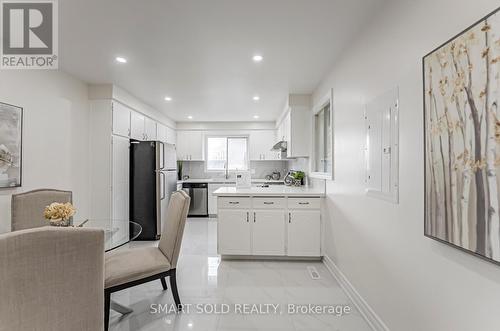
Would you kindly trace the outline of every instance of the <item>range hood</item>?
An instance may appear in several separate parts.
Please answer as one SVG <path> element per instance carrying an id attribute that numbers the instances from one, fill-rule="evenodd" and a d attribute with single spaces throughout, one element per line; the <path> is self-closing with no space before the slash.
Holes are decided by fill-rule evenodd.
<path id="1" fill-rule="evenodd" d="M 271 151 L 275 151 L 286 152 L 287 150 L 287 142 L 285 141 L 280 141 L 274 145 L 271 149 Z"/>

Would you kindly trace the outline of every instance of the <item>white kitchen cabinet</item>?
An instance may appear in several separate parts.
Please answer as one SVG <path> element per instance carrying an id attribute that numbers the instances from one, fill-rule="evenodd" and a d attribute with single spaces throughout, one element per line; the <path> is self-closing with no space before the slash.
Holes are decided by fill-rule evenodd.
<path id="1" fill-rule="evenodd" d="M 288 219 L 287 230 L 288 239 L 287 256 L 296 256 L 309 257 L 320 256 L 321 229 L 320 210 L 309 210 L 306 209 L 302 210 L 289 210 L 287 215 Z"/>
<path id="2" fill-rule="evenodd" d="M 145 134 L 144 130 L 145 126 L 145 116 L 141 114 L 134 111 L 132 111 L 131 114 L 130 136 L 132 139 L 139 140 L 145 140 Z"/>
<path id="3" fill-rule="evenodd" d="M 177 156 L 179 160 L 194 160 L 201 161 L 203 160 L 204 136 L 202 131 L 177 131 L 177 140 L 176 142 Z"/>
<path id="4" fill-rule="evenodd" d="M 275 151 L 271 151 L 271 149 L 275 143 L 276 137 L 276 130 L 257 130 L 250 133 L 249 145 L 250 156 L 250 160 L 254 161 L 257 160 L 275 160 L 279 159 L 280 153 Z"/>
<path id="5" fill-rule="evenodd" d="M 90 185 L 91 189 L 90 200 L 90 218 L 110 221 L 107 226 L 120 233 L 120 236 L 128 237 L 129 203 L 129 137 L 113 134 L 118 127 L 115 114 L 117 108 L 112 100 L 108 99 L 104 100 L 91 100 L 90 115 L 90 148 L 92 156 L 90 163 Z M 124 126 L 122 122 L 120 126 L 123 130 Z"/>
<path id="6" fill-rule="evenodd" d="M 297 258 L 321 257 L 321 197 L 302 197 L 268 196 L 255 195 L 251 197 L 239 196 L 218 196 L 218 243 L 219 254 L 224 255 L 281 256 Z"/>
<path id="7" fill-rule="evenodd" d="M 112 218 L 115 223 L 113 227 L 122 232 L 122 236 L 125 237 L 128 235 L 128 226 L 123 226 L 129 219 L 129 154 L 130 156 L 129 147 L 130 143 L 128 138 L 114 135 L 112 138 L 112 151 L 113 155 L 112 160 L 112 185 L 111 189 L 112 195 Z"/>
<path id="8" fill-rule="evenodd" d="M 176 144 L 176 131 L 173 129 L 169 127 L 166 127 L 166 142 L 170 144 Z"/>
<path id="9" fill-rule="evenodd" d="M 157 123 L 153 120 L 147 117 L 146 116 L 144 124 L 144 128 L 145 140 L 149 140 L 149 141 L 153 140 L 157 140 Z"/>
<path id="10" fill-rule="evenodd" d="M 218 189 L 222 187 L 226 187 L 231 185 L 225 184 L 213 183 L 209 183 L 208 186 L 208 211 L 209 215 L 217 215 L 217 197 L 212 194 Z"/>
<path id="11" fill-rule="evenodd" d="M 167 127 L 160 123 L 157 123 L 157 140 L 166 143 L 167 141 Z"/>
<path id="12" fill-rule="evenodd" d="M 251 255 L 251 234 L 250 211 L 247 209 L 219 209 L 218 218 L 218 250 L 219 254 L 228 255 Z"/>
<path id="13" fill-rule="evenodd" d="M 277 126 L 277 141 L 281 141 L 283 140 L 287 142 L 287 157 L 289 158 L 310 157 L 311 141 L 311 122 L 310 97 L 305 95 L 289 95 L 289 99 L 283 115 Z"/>
<path id="14" fill-rule="evenodd" d="M 112 102 L 112 118 L 113 134 L 128 137 L 130 136 L 130 122 L 131 110 L 127 107 L 120 103 L 116 102 Z"/>
<path id="15" fill-rule="evenodd" d="M 252 255 L 264 255 L 281 256 L 285 255 L 285 209 L 267 209 L 265 210 L 254 210 L 252 216 Z"/>

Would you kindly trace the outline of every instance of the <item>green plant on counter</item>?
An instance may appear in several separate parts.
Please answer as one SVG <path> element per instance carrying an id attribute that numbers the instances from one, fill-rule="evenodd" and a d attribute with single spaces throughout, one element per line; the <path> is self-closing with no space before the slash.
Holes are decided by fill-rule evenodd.
<path id="1" fill-rule="evenodd" d="M 297 171 L 293 174 L 293 178 L 296 180 L 300 180 L 302 181 L 304 179 L 305 175 L 305 173 L 301 171 Z"/>

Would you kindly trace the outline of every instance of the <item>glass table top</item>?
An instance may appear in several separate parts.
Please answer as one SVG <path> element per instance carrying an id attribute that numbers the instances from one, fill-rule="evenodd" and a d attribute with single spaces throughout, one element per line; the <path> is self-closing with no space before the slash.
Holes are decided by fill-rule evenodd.
<path id="1" fill-rule="evenodd" d="M 126 244 L 131 241 L 135 240 L 139 236 L 142 231 L 141 225 L 136 222 L 127 220 L 105 219 L 90 219 L 86 220 L 73 220 L 73 226 L 78 227 L 96 228 L 103 229 L 105 233 L 105 252 L 110 251 Z"/>

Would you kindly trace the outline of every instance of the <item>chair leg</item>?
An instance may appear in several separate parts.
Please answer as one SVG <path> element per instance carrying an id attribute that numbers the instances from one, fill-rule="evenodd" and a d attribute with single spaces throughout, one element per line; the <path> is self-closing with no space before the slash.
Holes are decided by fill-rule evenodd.
<path id="1" fill-rule="evenodd" d="M 104 295 L 104 330 L 107 331 L 109 327 L 109 323 L 110 307 L 110 301 L 111 293 L 105 290 Z"/>
<path id="2" fill-rule="evenodd" d="M 164 291 L 165 291 L 169 288 L 167 286 L 165 277 L 164 277 L 160 279 L 161 281 L 162 286 Z"/>
<path id="3" fill-rule="evenodd" d="M 176 306 L 179 311 L 183 309 L 182 308 L 178 292 L 176 281 L 176 269 L 172 269 L 170 272 L 170 278 L 169 276 L 172 292 Z"/>

